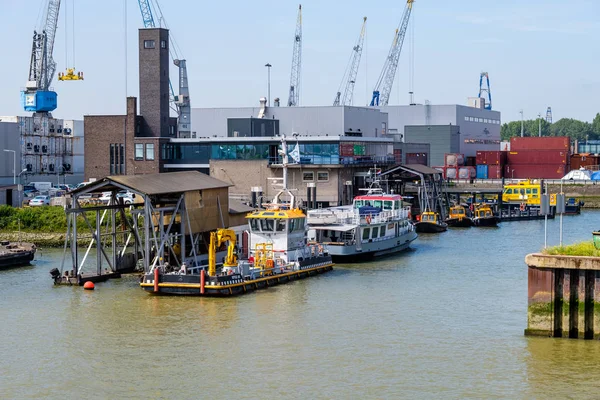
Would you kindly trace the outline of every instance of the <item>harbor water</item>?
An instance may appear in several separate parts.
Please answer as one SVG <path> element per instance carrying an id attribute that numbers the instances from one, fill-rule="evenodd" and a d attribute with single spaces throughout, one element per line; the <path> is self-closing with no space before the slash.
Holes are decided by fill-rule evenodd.
<path id="1" fill-rule="evenodd" d="M 135 276 L 98 284 L 95 291 L 53 286 L 48 271 L 60 266 L 61 250 L 42 250 L 32 267 L 0 271 L 0 334 L 0 399 L 82 398 L 117 399 L 162 399 L 234 398 L 238 399 L 473 398 L 543 399 L 554 398 L 599 398 L 600 343 L 593 341 L 524 337 L 527 320 L 527 272 L 524 256 L 543 248 L 544 221 L 504 222 L 500 228 L 453 229 L 438 235 L 421 235 L 408 252 L 362 264 L 341 264 L 327 274 L 235 298 L 155 297 L 141 291 Z M 599 228 L 600 212 L 586 210 L 582 215 L 564 217 L 565 243 L 591 239 L 591 232 Z M 549 221 L 549 244 L 557 244 L 559 218 Z"/>

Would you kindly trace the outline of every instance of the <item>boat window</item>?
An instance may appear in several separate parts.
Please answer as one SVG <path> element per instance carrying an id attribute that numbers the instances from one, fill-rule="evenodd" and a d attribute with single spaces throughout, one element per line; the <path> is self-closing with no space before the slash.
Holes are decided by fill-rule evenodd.
<path id="1" fill-rule="evenodd" d="M 532 190 L 534 195 L 537 195 L 538 194 L 538 190 L 539 189 L 535 188 L 533 189 Z"/>
<path id="2" fill-rule="evenodd" d="M 384 210 L 392 210 L 393 208 L 393 201 L 385 201 L 384 204 Z"/>
<path id="3" fill-rule="evenodd" d="M 273 232 L 274 224 L 274 220 L 272 219 L 260 219 L 261 230 L 264 232 Z"/>
<path id="4" fill-rule="evenodd" d="M 355 208 L 358 208 L 363 206 L 364 204 L 365 203 L 361 200 L 355 200 L 354 204 Z"/>
<path id="5" fill-rule="evenodd" d="M 465 214 L 465 210 L 463 209 L 457 209 L 456 212 L 458 214 Z"/>
<path id="6" fill-rule="evenodd" d="M 386 228 L 385 226 L 381 226 L 380 231 L 380 237 L 384 237 L 386 232 Z"/>
<path id="7" fill-rule="evenodd" d="M 296 219 L 289 219 L 288 224 L 288 232 L 290 233 L 295 229 L 296 223 Z"/>
<path id="8" fill-rule="evenodd" d="M 374 207 L 378 208 L 383 209 L 383 201 L 381 200 L 374 200 Z"/>
<path id="9" fill-rule="evenodd" d="M 400 202 L 399 200 L 395 200 L 394 203 L 394 209 L 398 209 L 397 210 L 401 208 Z"/>
<path id="10" fill-rule="evenodd" d="M 505 194 L 512 194 L 513 192 L 514 191 L 510 188 L 508 189 L 506 189 Z"/>
<path id="11" fill-rule="evenodd" d="M 256 231 L 260 231 L 259 225 L 259 221 L 256 219 L 250 219 L 250 223 L 251 231 L 256 232 Z"/>
<path id="12" fill-rule="evenodd" d="M 529 188 L 525 190 L 527 191 L 526 192 L 528 195 L 531 194 L 531 189 Z"/>
<path id="13" fill-rule="evenodd" d="M 303 231 L 305 227 L 305 221 L 303 218 L 299 218 L 297 219 L 296 220 L 296 225 L 295 230 L 299 231 Z"/>
<path id="14" fill-rule="evenodd" d="M 373 227 L 372 230 L 372 238 L 377 238 L 379 234 L 379 227 Z"/>
<path id="15" fill-rule="evenodd" d="M 279 219 L 277 219 L 276 222 L 276 231 L 279 232 L 285 232 L 285 220 Z"/>
<path id="16" fill-rule="evenodd" d="M 363 240 L 365 240 L 369 239 L 370 233 L 370 228 L 364 228 L 363 231 Z"/>

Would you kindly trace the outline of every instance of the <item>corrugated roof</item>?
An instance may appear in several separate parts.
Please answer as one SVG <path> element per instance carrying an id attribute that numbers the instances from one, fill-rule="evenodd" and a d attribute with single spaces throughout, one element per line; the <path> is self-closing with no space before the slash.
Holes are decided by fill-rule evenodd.
<path id="1" fill-rule="evenodd" d="M 238 200 L 233 199 L 229 199 L 229 212 L 233 214 L 245 214 L 254 211 L 254 208 L 250 207 Z"/>
<path id="2" fill-rule="evenodd" d="M 424 165 L 418 164 L 406 164 L 408 165 L 403 165 L 395 167 L 388 171 L 383 172 L 381 175 L 385 175 L 401 170 L 405 171 L 409 170 L 414 171 L 420 173 L 424 175 L 429 175 L 440 174 L 440 171 L 437 170 Z"/>
<path id="3" fill-rule="evenodd" d="M 78 189 L 73 193 L 99 192 L 111 189 L 111 183 L 117 183 L 127 187 L 136 192 L 148 195 L 168 194 L 183 193 L 184 192 L 228 187 L 232 185 L 197 171 L 185 171 L 179 172 L 139 175 L 127 175 L 109 176 Z M 89 190 L 95 187 L 99 189 L 96 190 Z"/>

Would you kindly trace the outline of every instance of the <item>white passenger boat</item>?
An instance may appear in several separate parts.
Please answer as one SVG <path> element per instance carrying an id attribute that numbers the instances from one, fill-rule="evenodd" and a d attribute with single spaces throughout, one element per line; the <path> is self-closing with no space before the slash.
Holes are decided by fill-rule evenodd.
<path id="1" fill-rule="evenodd" d="M 352 205 L 317 209 L 308 211 L 307 220 L 309 227 L 309 241 L 315 242 L 326 245 L 334 260 L 348 259 L 359 255 L 373 257 L 406 250 L 417 237 L 416 231 L 411 221 L 410 206 L 403 203 L 402 196 L 395 194 L 384 194 L 380 188 L 370 188 L 366 194 L 355 197 Z"/>

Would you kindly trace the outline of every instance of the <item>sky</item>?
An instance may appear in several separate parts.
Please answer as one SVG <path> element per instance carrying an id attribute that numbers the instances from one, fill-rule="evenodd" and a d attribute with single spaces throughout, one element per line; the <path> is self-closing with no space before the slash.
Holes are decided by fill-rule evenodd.
<path id="1" fill-rule="evenodd" d="M 414 97 L 416 103 L 447 104 L 466 104 L 467 97 L 478 96 L 480 72 L 489 72 L 493 109 L 501 111 L 503 122 L 520 119 L 520 109 L 525 119 L 534 119 L 551 105 L 554 121 L 564 117 L 591 121 L 600 108 L 597 96 L 600 92 L 600 2 L 596 0 L 510 0 L 492 1 L 470 0 L 416 0 L 389 104 L 409 104 L 410 50 L 414 45 Z M 223 107 L 258 106 L 260 97 L 267 96 L 267 63 L 271 64 L 271 95 L 287 103 L 293 44 L 298 3 L 287 0 L 222 1 L 160 0 L 164 18 L 187 64 L 192 107 Z M 54 54 L 58 72 L 71 65 L 84 72 L 85 81 L 60 82 L 55 79 L 53 85 L 58 94 L 59 107 L 53 114 L 57 118 L 82 119 L 84 115 L 124 114 L 126 96 L 138 96 L 137 29 L 143 25 L 137 0 L 62 0 Z M 364 15 L 368 17 L 365 44 L 354 94 L 354 105 L 367 105 L 405 7 L 404 0 L 380 0 L 375 2 L 354 0 L 306 0 L 302 2 L 303 22 L 303 42 L 300 105 L 331 105 L 359 33 Z M 0 63 L 0 115 L 29 115 L 21 109 L 19 93 L 27 81 L 33 30 L 40 26 L 40 11 L 45 9 L 47 0 L 0 0 L 0 38 L 3 57 Z M 172 81 L 177 82 L 177 68 L 171 68 Z"/>

